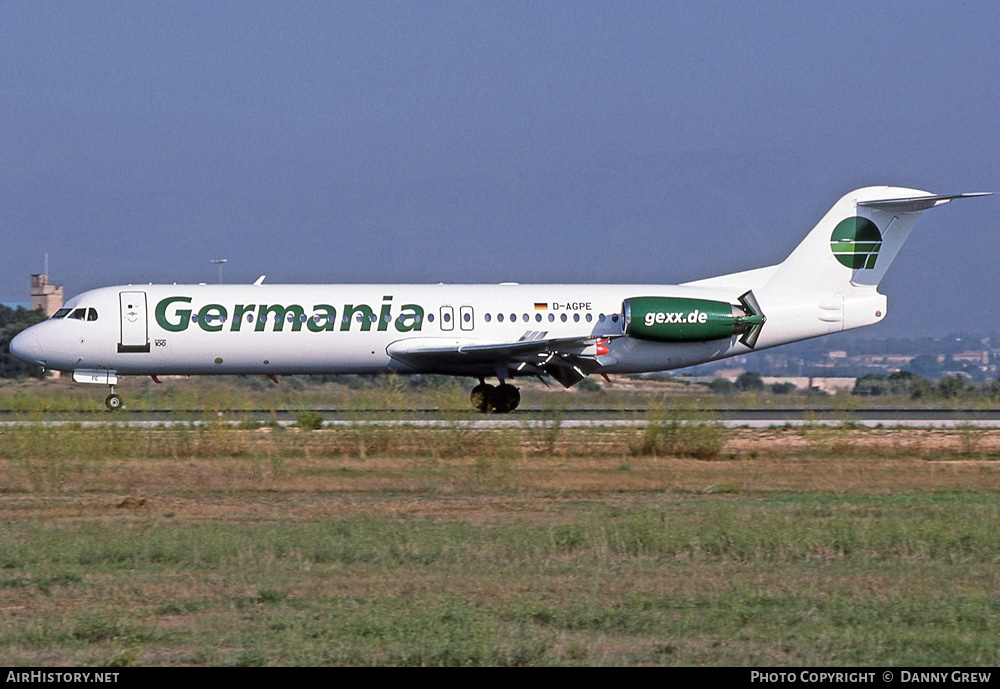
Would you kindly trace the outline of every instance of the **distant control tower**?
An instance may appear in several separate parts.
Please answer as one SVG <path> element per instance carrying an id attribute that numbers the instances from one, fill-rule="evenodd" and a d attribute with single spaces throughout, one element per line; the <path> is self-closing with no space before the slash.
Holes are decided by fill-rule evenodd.
<path id="1" fill-rule="evenodd" d="M 49 284 L 48 274 L 31 274 L 31 293 L 30 306 L 31 310 L 42 309 L 48 317 L 56 312 L 63 305 L 63 287 L 60 285 L 55 285 Z"/>

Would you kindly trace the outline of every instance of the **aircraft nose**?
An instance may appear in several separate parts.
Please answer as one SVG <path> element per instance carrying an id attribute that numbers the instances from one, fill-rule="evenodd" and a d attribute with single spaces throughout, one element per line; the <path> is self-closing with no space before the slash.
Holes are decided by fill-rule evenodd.
<path id="1" fill-rule="evenodd" d="M 28 363 L 43 365 L 45 362 L 40 358 L 41 350 L 37 334 L 33 328 L 30 328 L 20 333 L 11 340 L 9 347 L 11 353 L 19 359 Z"/>

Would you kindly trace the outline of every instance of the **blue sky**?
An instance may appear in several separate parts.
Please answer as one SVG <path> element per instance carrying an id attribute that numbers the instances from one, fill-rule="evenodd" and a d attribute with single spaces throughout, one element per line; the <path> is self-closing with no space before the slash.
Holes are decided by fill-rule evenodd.
<path id="1" fill-rule="evenodd" d="M 226 282 L 249 282 L 266 273 L 270 282 L 677 282 L 778 262 L 838 198 L 855 187 L 886 183 L 942 193 L 1000 190 L 1000 8 L 988 3 L 900 3 L 653 2 L 293 2 L 10 2 L 0 5 L 0 229 L 4 241 L 0 300 L 24 301 L 30 272 L 39 272 L 48 251 L 51 276 L 71 294 L 112 283 L 216 281 L 212 258 L 224 257 Z M 953 203 L 925 214 L 885 280 L 889 317 L 868 336 L 995 331 L 1000 197 Z"/>

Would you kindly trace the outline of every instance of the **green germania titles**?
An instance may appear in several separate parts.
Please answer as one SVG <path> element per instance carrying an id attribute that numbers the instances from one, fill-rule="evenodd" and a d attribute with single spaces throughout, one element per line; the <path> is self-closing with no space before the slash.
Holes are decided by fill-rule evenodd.
<path id="1" fill-rule="evenodd" d="M 158 302 L 155 309 L 155 318 L 158 325 L 167 332 L 183 332 L 194 323 L 205 332 L 219 332 L 225 330 L 232 332 L 299 331 L 324 332 L 357 330 L 362 331 L 386 331 L 391 327 L 400 332 L 420 331 L 424 320 L 424 308 L 415 304 L 403 304 L 394 315 L 391 295 L 386 295 L 378 311 L 365 304 L 346 304 L 339 310 L 330 304 L 316 304 L 308 311 L 299 304 L 237 304 L 230 307 L 216 303 L 203 304 L 196 310 L 189 306 L 193 298 L 185 296 L 166 297 Z"/>

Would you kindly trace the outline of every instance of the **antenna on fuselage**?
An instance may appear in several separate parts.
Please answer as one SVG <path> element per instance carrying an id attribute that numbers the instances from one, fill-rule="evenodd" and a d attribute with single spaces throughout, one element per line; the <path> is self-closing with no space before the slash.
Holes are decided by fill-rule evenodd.
<path id="1" fill-rule="evenodd" d="M 222 265 L 228 262 L 228 259 L 222 258 L 217 259 L 210 259 L 210 263 L 218 265 L 218 269 L 219 277 L 218 281 L 220 285 L 222 282 Z"/>

